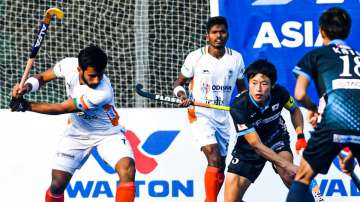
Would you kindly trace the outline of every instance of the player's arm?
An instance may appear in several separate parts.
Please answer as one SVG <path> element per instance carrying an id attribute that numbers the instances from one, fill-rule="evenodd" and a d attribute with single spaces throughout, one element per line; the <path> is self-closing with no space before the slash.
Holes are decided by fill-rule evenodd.
<path id="1" fill-rule="evenodd" d="M 260 155 L 273 163 L 278 167 L 288 171 L 289 173 L 293 172 L 295 174 L 297 167 L 285 159 L 283 158 L 271 149 L 262 143 L 262 142 L 259 136 L 255 130 L 245 135 L 244 136 L 244 137 L 254 150 Z"/>
<path id="2" fill-rule="evenodd" d="M 33 76 L 27 79 L 23 87 L 21 89 L 20 86 L 18 84 L 14 87 L 12 95 L 14 97 L 18 97 L 30 92 L 34 92 L 36 91 L 42 86 L 46 83 L 57 78 L 52 68 L 49 69 L 39 74 Z"/>
<path id="3" fill-rule="evenodd" d="M 236 82 L 237 89 L 239 94 L 244 91 L 248 89 L 246 87 L 245 80 L 243 79 L 237 79 Z"/>
<path id="4" fill-rule="evenodd" d="M 317 112 L 317 105 L 313 103 L 310 97 L 307 93 L 307 89 L 310 83 L 310 82 L 306 77 L 302 75 L 298 75 L 295 88 L 295 99 L 300 103 L 306 108 L 309 110 L 316 112 Z"/>
<path id="5" fill-rule="evenodd" d="M 295 144 L 296 152 L 299 153 L 299 151 L 306 148 L 307 146 L 307 142 L 306 142 L 303 130 L 304 126 L 304 121 L 303 116 L 300 109 L 293 98 L 294 97 L 289 96 L 289 98 L 287 102 L 285 103 L 284 107 L 288 110 L 289 110 L 293 127 L 294 127 L 297 137 L 296 146 Z"/>
<path id="6" fill-rule="evenodd" d="M 179 106 L 184 107 L 189 106 L 191 104 L 191 100 L 188 99 L 187 96 L 185 89 L 183 86 L 186 82 L 188 80 L 181 72 L 176 80 L 175 79 L 174 86 L 174 92 L 175 96 L 179 97 L 181 101 L 181 102 Z"/>
<path id="7" fill-rule="evenodd" d="M 69 113 L 75 112 L 79 112 L 81 110 L 78 110 L 73 99 L 70 98 L 61 103 L 41 103 L 29 102 L 28 112 L 29 111 L 45 114 L 54 115 Z"/>

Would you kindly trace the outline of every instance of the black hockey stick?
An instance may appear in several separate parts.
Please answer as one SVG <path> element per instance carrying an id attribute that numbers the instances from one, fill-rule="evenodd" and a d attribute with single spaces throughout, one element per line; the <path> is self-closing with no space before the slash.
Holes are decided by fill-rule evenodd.
<path id="1" fill-rule="evenodd" d="M 141 84 L 137 84 L 136 87 L 136 93 L 143 97 L 144 97 L 155 100 L 171 103 L 176 104 L 180 104 L 181 102 L 179 98 L 170 96 L 166 96 L 158 94 L 154 94 L 143 90 L 143 85 Z M 195 101 L 190 104 L 192 105 L 202 107 L 210 108 L 213 109 L 229 111 L 231 107 L 227 106 L 211 104 L 201 103 Z"/>

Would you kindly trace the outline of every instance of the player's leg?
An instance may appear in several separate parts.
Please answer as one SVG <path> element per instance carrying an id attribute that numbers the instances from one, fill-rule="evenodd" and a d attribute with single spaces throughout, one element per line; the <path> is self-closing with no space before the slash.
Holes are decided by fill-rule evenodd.
<path id="1" fill-rule="evenodd" d="M 265 166 L 266 160 L 259 156 L 253 151 L 250 150 L 245 153 L 245 151 L 239 151 L 237 156 L 233 156 L 233 157 L 229 165 L 225 180 L 224 202 L 237 202 L 242 201 L 244 195 L 250 184 L 254 182 L 260 174 L 264 166 Z M 240 160 L 246 157 L 253 157 L 253 160 Z"/>
<path id="2" fill-rule="evenodd" d="M 46 193 L 45 202 L 64 202 L 64 192 L 66 187 L 70 181 L 72 176 L 76 169 L 80 168 L 86 160 L 88 156 L 91 148 L 85 145 L 71 137 L 65 136 L 59 141 L 54 161 L 52 172 L 52 179 L 51 184 L 49 188 Z"/>
<path id="3" fill-rule="evenodd" d="M 290 188 L 292 181 L 293 183 L 293 178 L 290 178 L 286 177 L 285 172 L 286 174 L 285 170 L 279 167 L 274 166 L 274 167 L 282 180 L 286 187 Z M 278 153 L 281 157 L 292 163 L 293 163 L 293 154 L 288 151 L 282 151 Z"/>
<path id="4" fill-rule="evenodd" d="M 206 198 L 205 202 L 216 202 L 217 200 L 217 196 L 220 190 L 224 180 L 225 157 L 221 157 L 220 152 L 218 146 L 218 144 L 213 144 L 209 145 L 202 146 L 202 150 L 205 155 L 207 159 L 208 165 L 205 172 L 204 178 L 205 188 Z"/>
<path id="5" fill-rule="evenodd" d="M 66 187 L 70 181 L 72 174 L 68 172 L 53 169 L 52 172 L 52 179 L 51 184 L 49 188 L 46 193 L 45 200 L 47 202 L 63 202 L 64 200 L 64 191 Z"/>
<path id="6" fill-rule="evenodd" d="M 244 177 L 233 173 L 228 173 L 226 174 L 225 187 L 224 198 L 224 202 L 237 202 L 242 201 L 242 199 L 246 191 L 251 184 L 251 181 Z"/>
<path id="7" fill-rule="evenodd" d="M 208 165 L 205 171 L 204 178 L 206 199 L 204 200 L 207 202 L 217 202 L 217 196 L 223 183 L 224 179 L 224 175 L 223 173 L 225 165 L 225 157 L 222 157 L 220 148 L 216 138 L 216 131 L 214 127 L 210 121 L 206 118 L 202 117 L 198 117 L 197 120 L 190 125 L 193 134 L 202 151 L 205 155 L 208 163 Z M 227 154 L 225 152 L 224 156 Z"/>
<path id="8" fill-rule="evenodd" d="M 333 160 L 341 150 L 342 146 L 338 144 L 333 142 L 333 134 L 326 130 L 315 131 L 315 132 L 311 137 L 308 142 L 308 146 L 303 153 L 303 158 L 301 159 L 300 166 L 296 174 L 294 181 L 291 186 L 287 198 L 287 202 L 301 202 L 310 200 L 310 198 L 313 198 L 311 193 L 309 189 L 309 184 L 318 173 L 326 174 Z"/>
<path id="9" fill-rule="evenodd" d="M 99 143 L 97 147 L 99 154 L 109 165 L 113 166 L 118 174 L 120 181 L 117 188 L 115 202 L 133 202 L 135 197 L 135 172 L 136 172 L 134 159 L 130 144 L 123 134 L 117 135 L 112 135 L 105 138 Z"/>
<path id="10" fill-rule="evenodd" d="M 123 157 L 116 163 L 115 167 L 117 172 L 119 176 L 120 182 L 117 189 L 116 196 L 116 202 L 132 202 L 134 201 L 136 188 L 135 187 L 135 163 L 133 158 L 127 157 Z"/>

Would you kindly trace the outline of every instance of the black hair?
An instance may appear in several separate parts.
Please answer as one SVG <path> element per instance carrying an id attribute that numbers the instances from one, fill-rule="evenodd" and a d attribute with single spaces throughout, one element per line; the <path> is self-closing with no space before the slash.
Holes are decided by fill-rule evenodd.
<path id="1" fill-rule="evenodd" d="M 338 7 L 333 7 L 323 12 L 319 19 L 319 24 L 320 28 L 324 31 L 326 35 L 330 40 L 337 39 L 346 39 L 348 36 L 350 32 L 351 26 L 351 18 L 349 14 L 343 9 Z"/>
<path id="2" fill-rule="evenodd" d="M 78 60 L 80 68 L 84 71 L 90 66 L 95 68 L 97 72 L 104 72 L 105 69 L 107 64 L 107 56 L 105 52 L 97 46 L 93 45 L 91 45 L 81 50 L 78 55 Z"/>
<path id="3" fill-rule="evenodd" d="M 262 59 L 258 59 L 248 66 L 248 67 L 245 72 L 248 81 L 255 76 L 260 73 L 266 76 L 270 79 L 271 83 L 271 85 L 274 85 L 276 83 L 277 79 L 277 71 L 274 65 L 266 60 Z"/>
<path id="4" fill-rule="evenodd" d="M 206 26 L 207 32 L 208 34 L 210 30 L 214 25 L 224 25 L 227 31 L 228 27 L 228 26 L 226 18 L 222 16 L 214 16 L 216 17 L 211 17 L 209 18 Z"/>

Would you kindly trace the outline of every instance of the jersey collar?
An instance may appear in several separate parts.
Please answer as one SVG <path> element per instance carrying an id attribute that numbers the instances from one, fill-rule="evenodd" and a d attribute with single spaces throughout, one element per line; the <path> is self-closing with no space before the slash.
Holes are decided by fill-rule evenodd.
<path id="1" fill-rule="evenodd" d="M 263 113 L 267 108 L 269 108 L 270 101 L 271 99 L 271 95 L 269 95 L 269 98 L 266 102 L 264 106 L 265 107 L 260 107 L 257 103 L 253 98 L 250 93 L 250 92 L 249 90 L 248 94 L 250 98 L 250 99 L 255 106 Z"/>
<path id="2" fill-rule="evenodd" d="M 331 44 L 335 44 L 346 45 L 347 46 L 346 42 L 344 40 L 338 39 L 333 39 L 335 40 L 331 40 L 329 43 L 329 46 Z"/>

